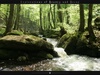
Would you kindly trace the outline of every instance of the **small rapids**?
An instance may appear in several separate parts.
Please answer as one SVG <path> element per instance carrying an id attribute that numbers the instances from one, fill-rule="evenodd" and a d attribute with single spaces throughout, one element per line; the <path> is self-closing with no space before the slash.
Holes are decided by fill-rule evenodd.
<path id="1" fill-rule="evenodd" d="M 58 40 L 54 39 L 47 38 L 48 43 L 49 42 L 54 46 L 54 50 L 57 52 L 60 57 L 67 57 L 67 55 L 63 48 L 59 47 L 56 47 L 57 41 Z"/>
<path id="2" fill-rule="evenodd" d="M 54 50 L 57 52 L 60 57 L 59 58 L 55 58 L 53 59 L 54 63 L 52 64 L 59 66 L 57 67 L 62 68 L 59 70 L 64 71 L 100 71 L 100 58 L 94 58 L 86 56 L 74 55 L 70 55 L 68 56 L 65 52 L 63 48 L 60 48 L 56 47 L 57 42 L 56 39 L 53 39 L 47 38 L 47 41 L 54 45 Z M 57 68 L 56 70 L 58 70 Z"/>

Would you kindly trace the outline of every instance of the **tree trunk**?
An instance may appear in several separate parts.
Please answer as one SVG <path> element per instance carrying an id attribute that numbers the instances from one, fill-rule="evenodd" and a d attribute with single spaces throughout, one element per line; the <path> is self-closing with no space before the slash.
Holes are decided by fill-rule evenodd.
<path id="1" fill-rule="evenodd" d="M 79 32 L 83 33 L 84 31 L 85 20 L 84 17 L 84 8 L 83 4 L 79 4 L 80 10 L 80 21 Z"/>
<path id="2" fill-rule="evenodd" d="M 9 12 L 9 4 L 7 4 L 7 9 L 5 17 L 5 23 L 6 21 L 5 25 L 7 25 Z"/>
<path id="3" fill-rule="evenodd" d="M 67 22 L 66 22 L 69 26 L 70 22 L 70 16 L 67 10 L 66 12 L 67 18 Z"/>
<path id="4" fill-rule="evenodd" d="M 43 17 L 44 29 L 45 31 L 46 29 L 46 16 L 44 15 Z"/>
<path id="5" fill-rule="evenodd" d="M 4 34 L 5 35 L 9 32 L 11 32 L 13 26 L 12 22 L 13 24 L 13 17 L 14 13 L 13 15 L 14 9 L 14 4 L 10 4 L 10 12 L 8 20 L 6 27 L 6 30 Z"/>
<path id="6" fill-rule="evenodd" d="M 42 25 L 42 12 L 41 3 L 40 5 L 40 34 L 43 30 Z"/>
<path id="7" fill-rule="evenodd" d="M 93 31 L 91 23 L 92 21 L 92 10 L 93 4 L 89 4 L 89 8 L 88 21 L 88 25 L 89 37 L 89 41 L 91 42 L 95 40 L 95 36 Z"/>
<path id="8" fill-rule="evenodd" d="M 19 24 L 20 15 L 20 11 L 21 9 L 20 4 L 17 4 L 17 16 L 15 21 L 14 30 L 18 30 Z"/>
<path id="9" fill-rule="evenodd" d="M 54 19 L 53 20 L 54 24 L 54 28 L 56 28 L 56 23 L 55 25 L 56 21 L 55 16 L 56 18 L 55 13 L 55 3 L 54 5 Z"/>
<path id="10" fill-rule="evenodd" d="M 61 24 L 63 22 L 62 17 L 62 12 L 58 9 L 62 9 L 61 8 L 60 4 L 57 4 L 58 13 L 58 17 Z"/>
<path id="11" fill-rule="evenodd" d="M 50 10 L 52 21 L 51 26 L 53 22 L 53 24 L 55 27 L 54 23 L 55 24 L 53 16 L 52 8 L 51 7 L 51 3 L 50 6 Z M 53 25 L 52 27 L 54 28 Z"/>
<path id="12" fill-rule="evenodd" d="M 49 24 L 48 29 L 51 29 L 50 17 L 50 12 L 48 12 L 48 19 L 49 23 L 48 26 Z"/>

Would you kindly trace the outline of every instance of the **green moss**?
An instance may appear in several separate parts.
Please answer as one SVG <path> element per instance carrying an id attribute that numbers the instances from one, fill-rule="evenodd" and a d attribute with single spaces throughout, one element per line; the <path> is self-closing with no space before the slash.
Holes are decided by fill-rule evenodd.
<path id="1" fill-rule="evenodd" d="M 0 35 L 1 35 L 5 32 L 5 28 L 0 28 Z"/>
<path id="2" fill-rule="evenodd" d="M 54 57 L 50 54 L 48 54 L 47 53 L 46 58 L 52 59 Z"/>
<path id="3" fill-rule="evenodd" d="M 7 33 L 7 35 L 23 35 L 23 32 L 17 30 L 13 30 L 13 31 Z"/>
<path id="4" fill-rule="evenodd" d="M 70 38 L 74 36 L 73 34 L 66 34 L 62 36 L 59 40 L 57 44 L 58 48 L 59 47 L 65 48 L 68 43 L 70 40 Z"/>
<path id="5" fill-rule="evenodd" d="M 51 59 L 54 57 L 51 55 L 52 54 L 42 51 L 40 52 L 39 52 L 37 56 L 39 57 L 37 58 L 42 58 Z"/>

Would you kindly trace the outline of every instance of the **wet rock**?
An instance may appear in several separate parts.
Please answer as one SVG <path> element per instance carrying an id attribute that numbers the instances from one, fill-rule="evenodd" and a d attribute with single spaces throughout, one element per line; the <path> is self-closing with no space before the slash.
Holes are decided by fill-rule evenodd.
<path id="1" fill-rule="evenodd" d="M 0 52 L 1 56 L 0 54 L 0 58 L 5 59 L 7 56 L 7 59 L 11 57 L 9 57 L 11 54 L 12 59 L 14 56 L 14 58 L 18 58 L 20 56 L 25 56 L 26 53 L 29 57 L 29 58 L 33 57 L 37 57 L 37 54 L 43 51 L 47 53 L 47 54 L 51 54 L 53 57 L 57 57 L 58 56 L 56 52 L 54 51 L 53 46 L 53 45 L 42 39 L 38 37 L 30 35 L 23 35 L 19 36 L 13 35 L 9 35 L 5 36 L 1 38 L 0 39 L 0 50 L 1 48 Z M 47 56 L 48 55 L 44 56 L 47 57 Z M 42 55 L 41 53 L 40 55 Z"/>
<path id="2" fill-rule="evenodd" d="M 73 38 L 73 35 L 69 34 L 64 34 L 59 40 L 57 44 L 57 47 L 61 47 L 65 49 L 67 44 L 70 42 L 72 36 Z"/>
<path id="3" fill-rule="evenodd" d="M 79 38 L 77 35 L 71 38 L 70 42 L 66 45 L 65 51 L 66 51 L 68 55 L 73 54 L 84 55 L 92 57 L 100 57 L 100 52 L 98 46 L 94 45 L 93 43 L 91 44 L 90 45 L 89 40 L 86 36 L 85 37 L 86 33 L 83 33 Z"/>

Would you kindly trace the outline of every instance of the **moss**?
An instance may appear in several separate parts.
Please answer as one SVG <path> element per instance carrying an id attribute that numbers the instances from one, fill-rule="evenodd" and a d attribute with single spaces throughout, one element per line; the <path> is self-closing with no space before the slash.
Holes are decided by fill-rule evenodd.
<path id="1" fill-rule="evenodd" d="M 75 35 L 70 34 L 66 34 L 62 36 L 59 40 L 57 44 L 57 47 L 60 47 L 65 48 L 68 43 L 69 41 L 70 43 L 70 38 L 71 38 Z"/>
<path id="2" fill-rule="evenodd" d="M 5 33 L 5 28 L 0 28 L 0 35 L 3 35 L 4 31 Z"/>
<path id="3" fill-rule="evenodd" d="M 7 35 L 23 35 L 23 32 L 17 30 L 13 30 L 13 31 L 7 33 Z"/>
<path id="4" fill-rule="evenodd" d="M 38 53 L 37 57 L 39 58 L 52 59 L 53 57 L 51 54 L 44 51 L 42 51 Z"/>
<path id="5" fill-rule="evenodd" d="M 48 54 L 47 53 L 46 58 L 51 59 L 53 59 L 53 56 L 50 54 Z"/>

